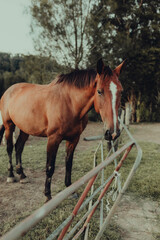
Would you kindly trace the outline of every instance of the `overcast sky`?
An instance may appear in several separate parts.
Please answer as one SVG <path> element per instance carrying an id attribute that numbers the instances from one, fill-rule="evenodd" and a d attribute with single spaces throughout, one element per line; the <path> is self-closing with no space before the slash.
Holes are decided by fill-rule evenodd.
<path id="1" fill-rule="evenodd" d="M 25 9 L 29 6 L 30 2 L 30 0 L 0 0 L 0 52 L 8 52 L 14 54 L 20 53 L 21 54 L 25 54 L 34 53 L 34 51 L 32 39 L 29 33 L 30 31 L 30 25 L 31 19 L 30 15 L 25 13 Z"/>

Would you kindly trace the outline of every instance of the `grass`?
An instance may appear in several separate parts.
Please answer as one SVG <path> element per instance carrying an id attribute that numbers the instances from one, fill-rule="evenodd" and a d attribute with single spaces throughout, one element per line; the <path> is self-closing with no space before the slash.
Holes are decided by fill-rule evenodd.
<path id="1" fill-rule="evenodd" d="M 128 191 L 132 192 L 136 195 L 142 197 L 148 197 L 153 199 L 154 200 L 160 200 L 160 190 L 159 186 L 160 180 L 160 169 L 159 165 L 160 153 L 160 145 L 152 143 L 141 143 L 141 147 L 143 151 L 143 157 L 140 165 L 128 189 Z M 131 162 L 133 161 L 132 159 Z"/>
<path id="2" fill-rule="evenodd" d="M 140 145 L 143 151 L 143 157 L 140 166 L 137 171 L 127 191 L 133 193 L 136 197 L 140 197 L 142 198 L 147 197 L 157 201 L 160 203 L 160 189 L 159 185 L 160 181 L 159 161 L 160 157 L 160 145 L 152 143 L 141 142 Z M 26 236 L 21 239 L 26 240 L 41 240 L 45 239 L 72 211 L 75 204 L 76 204 L 77 200 L 73 199 L 67 199 L 47 217 L 29 232 Z M 46 140 L 40 140 L 35 142 L 31 146 L 30 144 L 26 145 L 23 156 L 23 160 L 25 168 L 29 168 L 36 171 L 43 170 L 45 165 L 44 160 L 46 156 Z M 91 170 L 93 165 L 93 157 L 94 147 L 93 147 L 83 152 L 76 152 L 75 155 L 72 174 L 72 182 L 77 180 Z M 121 240 L 121 230 L 116 224 L 113 220 L 107 229 L 101 239 L 110 240 Z M 122 176 L 122 183 L 125 180 L 135 160 L 136 152 L 134 148 L 129 155 L 120 171 Z M 7 222 L 2 226 L 0 227 L 3 234 L 11 228 L 18 222 L 30 214 L 26 211 L 20 216 L 15 216 L 14 220 Z M 6 177 L 7 173 L 7 167 L 5 147 L 1 147 L 0 168 L 0 178 Z M 94 239 L 98 231 L 99 223 L 99 214 L 97 210 L 91 224 L 91 229 L 89 233 L 89 239 Z M 56 168 L 64 166 L 64 156 L 65 158 L 64 142 L 58 152 L 56 164 Z M 53 195 L 64 189 L 64 185 L 63 181 L 59 181 L 58 185 L 54 189 Z M 106 178 L 114 168 L 114 164 L 110 164 L 105 171 Z M 82 187 L 78 191 L 79 196 L 82 191 Z M 98 185 L 98 181 L 100 181 L 100 175 L 97 180 L 96 185 Z M 105 148 L 105 155 L 107 150 Z"/>

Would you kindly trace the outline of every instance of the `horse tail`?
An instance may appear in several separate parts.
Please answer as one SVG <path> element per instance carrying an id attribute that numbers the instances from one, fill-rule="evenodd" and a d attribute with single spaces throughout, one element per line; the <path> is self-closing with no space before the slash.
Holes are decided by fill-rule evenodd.
<path id="1" fill-rule="evenodd" d="M 4 125 L 1 125 L 0 128 L 0 145 L 5 131 Z"/>
<path id="2" fill-rule="evenodd" d="M 0 112 L 0 145 L 5 131 L 5 127 L 4 127 L 2 118 L 1 111 Z M 1 102 L 0 100 L 0 104 L 1 106 Z M 1 108 L 0 107 L 0 109 L 1 109 Z"/>

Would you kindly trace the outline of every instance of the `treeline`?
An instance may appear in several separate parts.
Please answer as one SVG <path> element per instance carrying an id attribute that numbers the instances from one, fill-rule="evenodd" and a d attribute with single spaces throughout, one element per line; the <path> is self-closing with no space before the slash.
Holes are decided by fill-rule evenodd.
<path id="1" fill-rule="evenodd" d="M 1 97 L 5 90 L 15 83 L 24 82 L 26 82 L 44 84 L 48 83 L 53 80 L 56 75 L 61 72 L 65 70 L 65 68 L 57 63 L 55 60 L 51 60 L 51 59 L 47 57 L 28 55 L 30 56 L 18 55 L 13 56 L 10 54 L 1 52 L 0 55 L 0 97 Z"/>

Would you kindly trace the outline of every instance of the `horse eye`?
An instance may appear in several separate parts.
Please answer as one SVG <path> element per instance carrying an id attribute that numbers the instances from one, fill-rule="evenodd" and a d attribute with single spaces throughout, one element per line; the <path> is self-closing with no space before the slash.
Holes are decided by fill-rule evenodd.
<path id="1" fill-rule="evenodd" d="M 97 91 L 99 95 L 103 95 L 103 90 L 99 89 Z"/>

